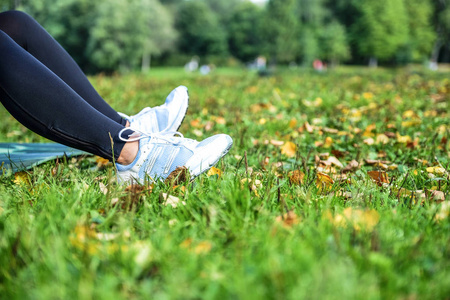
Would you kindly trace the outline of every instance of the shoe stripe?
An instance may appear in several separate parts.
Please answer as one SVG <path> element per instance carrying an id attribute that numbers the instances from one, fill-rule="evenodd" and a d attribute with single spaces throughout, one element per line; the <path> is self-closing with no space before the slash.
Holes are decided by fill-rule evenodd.
<path id="1" fill-rule="evenodd" d="M 163 147 L 157 147 L 157 150 L 156 148 L 155 152 L 150 159 L 150 160 L 147 166 L 146 167 L 146 173 L 150 175 L 153 168 L 155 164 L 155 163 L 160 156 L 163 150 Z"/>
<path id="2" fill-rule="evenodd" d="M 181 150 L 180 147 L 177 147 L 173 148 L 169 156 L 166 164 L 164 170 L 164 174 L 167 174 L 169 172 L 170 168 L 174 161 L 176 157 L 180 151 Z"/>

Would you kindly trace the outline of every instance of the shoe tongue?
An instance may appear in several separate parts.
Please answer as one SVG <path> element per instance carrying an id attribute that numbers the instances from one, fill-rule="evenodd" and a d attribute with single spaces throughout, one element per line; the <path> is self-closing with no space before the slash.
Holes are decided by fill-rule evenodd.
<path id="1" fill-rule="evenodd" d="M 169 114 L 168 110 L 164 109 L 159 109 L 157 113 L 156 112 L 158 127 L 159 127 L 159 131 L 163 131 L 163 130 L 167 129 L 168 125 Z"/>

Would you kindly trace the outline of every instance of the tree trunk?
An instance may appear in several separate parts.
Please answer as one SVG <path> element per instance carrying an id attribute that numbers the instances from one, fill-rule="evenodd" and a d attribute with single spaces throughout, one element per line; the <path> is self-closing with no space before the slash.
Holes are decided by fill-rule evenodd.
<path id="1" fill-rule="evenodd" d="M 149 52 L 145 52 L 142 58 L 141 72 L 144 73 L 149 71 L 151 66 L 151 54 Z"/>
<path id="2" fill-rule="evenodd" d="M 438 62 L 439 56 L 440 51 L 443 45 L 443 43 L 441 39 L 437 39 L 433 47 L 433 49 L 432 53 L 431 58 L 430 57 L 431 62 L 436 63 Z"/>

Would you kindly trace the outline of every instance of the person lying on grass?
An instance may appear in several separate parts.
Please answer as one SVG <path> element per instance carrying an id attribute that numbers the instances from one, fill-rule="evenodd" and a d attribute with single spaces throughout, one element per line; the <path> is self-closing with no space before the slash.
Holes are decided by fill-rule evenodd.
<path id="1" fill-rule="evenodd" d="M 0 12 L 0 99 L 5 108 L 22 124 L 36 133 L 53 141 L 115 161 L 119 183 L 143 182 L 166 178 L 178 167 L 187 167 L 192 179 L 208 170 L 220 160 L 229 150 L 233 143 L 230 136 L 223 134 L 214 135 L 200 142 L 185 138 L 177 131 L 181 124 L 187 111 L 189 98 L 187 87 L 179 86 L 170 93 L 163 105 L 152 108 L 147 107 L 136 115 L 129 116 L 116 112 L 95 90 L 77 64 L 63 48 L 51 37 L 47 31 L 28 15 L 19 11 Z"/>

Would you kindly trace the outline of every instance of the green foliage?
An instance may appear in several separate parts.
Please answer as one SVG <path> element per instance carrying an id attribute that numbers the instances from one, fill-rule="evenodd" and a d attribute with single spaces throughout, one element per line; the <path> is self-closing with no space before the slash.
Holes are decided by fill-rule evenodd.
<path id="1" fill-rule="evenodd" d="M 186 54 L 203 56 L 206 55 L 226 55 L 228 51 L 226 40 L 226 32 L 221 26 L 213 12 L 204 2 L 196 0 L 198 1 L 184 1 L 179 7 L 177 12 L 175 25 L 179 33 L 178 50 Z"/>
<path id="2" fill-rule="evenodd" d="M 254 59 L 263 52 L 261 49 L 263 45 L 261 37 L 262 33 L 261 31 L 263 12 L 260 8 L 250 2 L 242 2 L 234 11 L 229 21 L 228 32 L 230 53 L 235 57 L 244 62 L 248 62 Z"/>
<path id="3" fill-rule="evenodd" d="M 432 8 L 430 1 L 416 0 L 412 0 L 405 6 L 408 18 L 408 28 L 409 32 L 407 40 L 403 48 L 403 51 L 399 51 L 398 56 L 402 55 L 404 61 L 409 62 L 411 61 L 422 62 L 430 57 L 434 42 L 436 38 L 436 34 L 431 24 Z"/>
<path id="4" fill-rule="evenodd" d="M 61 0 L 57 1 L 47 0 L 42 0 L 38 1 L 24 1 L 21 8 L 27 12 L 41 24 L 69 53 L 80 65 L 83 69 L 89 69 L 91 60 L 86 54 L 86 45 L 88 44 L 96 15 L 95 14 L 96 2 L 85 0 Z"/>
<path id="5" fill-rule="evenodd" d="M 446 60 L 450 46 L 450 4 L 448 0 L 273 0 L 260 7 L 247 0 L 129 0 L 98 1 L 76 0 L 0 0 L 0 9 L 20 8 L 28 12 L 51 33 L 86 71 L 108 71 L 149 68 L 151 60 L 156 57 L 156 64 L 169 63 L 183 64 L 195 54 L 206 61 L 227 62 L 230 54 L 245 63 L 260 54 L 266 55 L 272 63 L 284 64 L 294 62 L 309 66 L 314 59 L 321 58 L 333 65 L 340 61 L 358 63 L 379 59 L 382 63 L 399 64 L 424 61 L 429 58 L 433 61 Z"/>
<path id="6" fill-rule="evenodd" d="M 266 50 L 272 61 L 281 62 L 289 62 L 294 60 L 297 58 L 299 49 L 299 20 L 296 14 L 297 8 L 297 4 L 295 0 L 270 0 L 267 5 L 266 13 L 263 26 L 264 38 L 266 45 Z"/>
<path id="7" fill-rule="evenodd" d="M 0 12 L 3 11 L 10 10 L 8 9 L 13 9 L 14 7 L 14 1 L 12 0 L 0 0 Z"/>
<path id="8" fill-rule="evenodd" d="M 337 64 L 341 61 L 346 60 L 350 58 L 350 51 L 349 46 L 347 40 L 347 36 L 346 32 L 345 27 L 338 23 L 339 22 L 334 21 L 324 27 L 321 34 L 320 39 L 321 57 L 329 62 L 333 65 Z"/>
<path id="9" fill-rule="evenodd" d="M 408 18 L 403 0 L 361 0 L 354 3 L 359 12 L 357 19 L 351 28 L 353 42 L 355 43 L 360 54 L 367 57 L 371 57 L 383 60 L 390 59 L 403 44 L 407 41 L 408 33 Z"/>
<path id="10" fill-rule="evenodd" d="M 439 55 L 440 51 L 443 46 L 447 46 L 447 51 L 450 50 L 450 0 L 433 0 L 433 22 L 437 37 L 433 49 L 432 60 L 436 62 L 439 60 Z"/>

